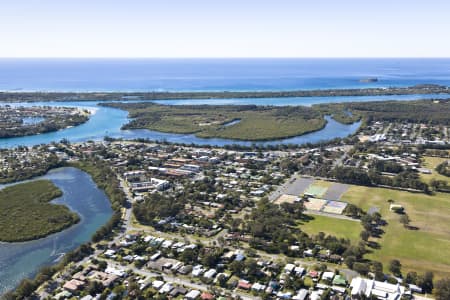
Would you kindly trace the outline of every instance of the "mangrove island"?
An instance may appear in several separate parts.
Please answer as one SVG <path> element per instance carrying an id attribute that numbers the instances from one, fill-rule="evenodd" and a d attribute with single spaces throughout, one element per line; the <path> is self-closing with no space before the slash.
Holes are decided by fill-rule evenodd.
<path id="1" fill-rule="evenodd" d="M 64 205 L 49 203 L 62 195 L 62 191 L 54 185 L 51 181 L 45 180 L 35 180 L 37 181 L 28 182 L 6 187 L 0 191 L 0 241 L 7 242 L 20 242 L 38 239 L 63 230 L 79 222 L 79 216 Z"/>

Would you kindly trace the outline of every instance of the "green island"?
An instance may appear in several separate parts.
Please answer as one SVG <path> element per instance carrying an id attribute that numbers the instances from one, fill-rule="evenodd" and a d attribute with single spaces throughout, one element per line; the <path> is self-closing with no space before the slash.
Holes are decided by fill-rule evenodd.
<path id="1" fill-rule="evenodd" d="M 226 138 L 242 140 L 268 140 L 292 137 L 319 130 L 325 126 L 326 121 L 320 111 L 307 107 L 300 106 L 292 107 L 282 107 L 247 105 L 202 105 L 180 106 L 161 105 L 149 102 L 143 103 L 104 103 L 100 105 L 127 110 L 133 120 L 128 124 L 123 129 L 135 129 L 144 128 L 164 132 L 190 134 L 205 138 Z"/>
<path id="2" fill-rule="evenodd" d="M 55 186 L 51 181 L 45 180 L 38 180 L 7 187 L 0 191 L 0 241 L 7 242 L 20 242 L 38 239 L 60 231 L 73 225 L 79 222 L 79 216 L 75 213 L 70 211 L 68 207 L 62 205 L 49 203 L 54 199 L 62 196 L 62 191 Z"/>

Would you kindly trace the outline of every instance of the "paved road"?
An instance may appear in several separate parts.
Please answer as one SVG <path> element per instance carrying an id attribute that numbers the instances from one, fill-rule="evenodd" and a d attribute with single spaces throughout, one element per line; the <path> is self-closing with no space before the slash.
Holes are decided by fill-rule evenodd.
<path id="1" fill-rule="evenodd" d="M 131 222 L 132 211 L 131 207 L 127 208 L 125 213 L 124 222 L 126 229 L 124 233 L 117 235 L 114 241 L 117 242 L 122 239 L 126 232 L 135 231 L 146 232 L 170 239 L 176 239 L 186 241 L 193 243 L 196 242 L 193 237 L 184 236 L 174 233 L 155 232 L 155 230 L 134 227 Z M 193 283 L 189 280 L 186 279 L 139 269 L 133 266 L 129 266 L 128 269 L 131 269 L 135 273 L 151 277 L 163 276 L 164 280 L 195 289 L 203 291 L 208 290 L 208 286 L 204 284 Z M 314 178 L 302 178 L 299 174 L 294 174 L 286 183 L 277 189 L 282 193 L 293 184 L 310 185 L 309 181 L 314 182 Z M 123 179 L 119 177 L 122 189 L 125 191 L 127 198 L 130 204 L 134 202 L 131 192 Z M 282 258 L 284 255 L 275 254 L 271 254 L 258 250 L 257 253 L 262 257 L 268 258 L 275 260 Z M 346 219 L 354 221 L 359 221 L 346 216 L 330 214 L 319 212 L 307 212 L 307 213 L 324 215 L 342 219 Z M 249 299 L 260 299 L 260 298 L 241 293 L 237 291 L 233 291 L 232 294 L 234 297 L 238 296 L 245 300 Z M 218 235 L 210 239 L 209 243 L 212 244 L 213 241 L 217 241 L 219 237 L 223 236 L 227 233 L 227 229 L 221 231 Z M 296 259 L 304 266 L 311 266 L 316 264 L 316 261 L 304 261 L 300 259 Z M 271 199 L 271 201 L 275 200 L 279 196 L 276 191 L 269 196 L 276 197 Z M 113 261 L 109 261 L 110 263 L 118 268 L 124 268 Z M 300 183 L 299 180 L 306 180 L 309 182 L 304 182 Z M 238 250 L 237 248 L 229 247 L 234 250 Z M 295 178 L 295 182 L 291 180 Z"/>
<path id="2" fill-rule="evenodd" d="M 356 222 L 360 222 L 360 220 L 359 219 L 355 219 L 344 215 L 341 215 L 329 213 L 319 211 L 311 210 L 306 210 L 305 213 L 308 214 L 313 215 L 317 215 L 329 217 L 339 219 L 352 221 Z"/>
<path id="3" fill-rule="evenodd" d="M 132 208 L 132 204 L 134 201 L 134 199 L 127 185 L 122 177 L 118 176 L 119 181 L 122 189 L 125 193 L 127 200 L 128 207 L 126 207 L 125 215 L 124 218 L 124 222 L 126 227 L 130 226 L 131 220 Z"/>
<path id="4" fill-rule="evenodd" d="M 387 127 L 386 126 L 382 133 L 386 135 L 387 135 L 387 134 L 392 126 L 392 123 L 389 123 Z"/>

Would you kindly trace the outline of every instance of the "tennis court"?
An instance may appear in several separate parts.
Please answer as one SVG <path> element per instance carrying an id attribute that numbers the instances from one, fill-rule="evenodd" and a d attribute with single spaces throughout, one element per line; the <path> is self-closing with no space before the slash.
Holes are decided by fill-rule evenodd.
<path id="1" fill-rule="evenodd" d="M 324 207 L 323 207 L 322 211 L 327 213 L 338 214 L 342 214 L 345 209 L 347 205 L 347 203 L 338 201 L 328 201 Z"/>
<path id="2" fill-rule="evenodd" d="M 303 203 L 306 209 L 307 210 L 320 211 L 327 202 L 326 200 L 314 198 L 309 198 L 308 200 Z"/>
<path id="3" fill-rule="evenodd" d="M 276 204 L 289 203 L 295 203 L 293 202 L 299 201 L 299 197 L 291 195 L 285 194 L 282 195 L 276 199 L 274 203 Z"/>

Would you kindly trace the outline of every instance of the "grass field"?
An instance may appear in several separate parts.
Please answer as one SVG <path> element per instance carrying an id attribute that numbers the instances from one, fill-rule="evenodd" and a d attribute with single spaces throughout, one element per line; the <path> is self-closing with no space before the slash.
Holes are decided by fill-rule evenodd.
<path id="1" fill-rule="evenodd" d="M 438 276 L 450 276 L 450 195 L 441 193 L 432 196 L 385 189 L 356 186 L 350 186 L 349 190 L 343 195 L 342 200 L 356 205 L 366 210 L 374 206 L 379 207 L 381 215 L 389 223 L 384 228 L 385 232 L 379 240 L 374 240 L 380 244 L 381 248 L 373 251 L 367 258 L 381 261 L 386 269 L 391 259 L 399 259 L 403 266 L 403 273 L 413 270 L 421 272 L 431 270 Z M 411 220 L 410 226 L 418 227 L 418 230 L 405 229 L 399 221 L 400 215 L 389 211 L 388 199 L 393 199 L 395 203 L 403 205 Z"/>
<path id="2" fill-rule="evenodd" d="M 226 138 L 242 140 L 265 140 L 278 139 L 296 136 L 321 129 L 325 126 L 326 122 L 321 113 L 309 107 L 283 107 L 243 105 L 192 105 L 180 106 L 162 105 L 147 102 L 143 103 L 109 103 L 105 105 L 127 110 L 132 121 L 124 127 L 129 129 L 144 128 L 164 132 L 189 134 L 193 133 L 200 137 L 209 138 Z M 238 119 L 237 123 L 231 125 L 227 124 Z"/>
<path id="3" fill-rule="evenodd" d="M 449 181 L 449 178 L 445 176 L 441 175 L 435 170 L 436 166 L 448 160 L 448 158 L 430 157 L 424 157 L 424 160 L 423 167 L 430 169 L 432 172 L 432 174 L 422 174 L 420 175 L 423 181 L 429 183 L 432 179 L 436 180 L 440 180 Z"/>
<path id="4" fill-rule="evenodd" d="M 334 218 L 325 216 L 315 215 L 310 215 L 313 219 L 300 225 L 300 228 L 309 235 L 315 235 L 319 233 L 319 232 L 323 232 L 328 235 L 332 235 L 340 238 L 344 238 L 349 239 L 354 243 L 358 242 L 360 233 L 362 231 L 362 227 L 360 223 L 355 221 Z"/>
<path id="5" fill-rule="evenodd" d="M 80 221 L 78 215 L 70 211 L 69 208 L 63 205 L 51 204 L 50 201 L 62 195 L 62 193 L 51 181 L 43 180 L 40 180 L 19 184 L 0 190 L 0 241 L 14 242 L 32 240 L 44 237 L 48 235 L 62 230 Z"/>
<path id="6" fill-rule="evenodd" d="M 320 180 L 316 180 L 313 184 L 309 186 L 305 192 L 306 193 L 312 194 L 320 198 L 324 196 L 328 189 L 332 184 L 331 182 Z"/>

